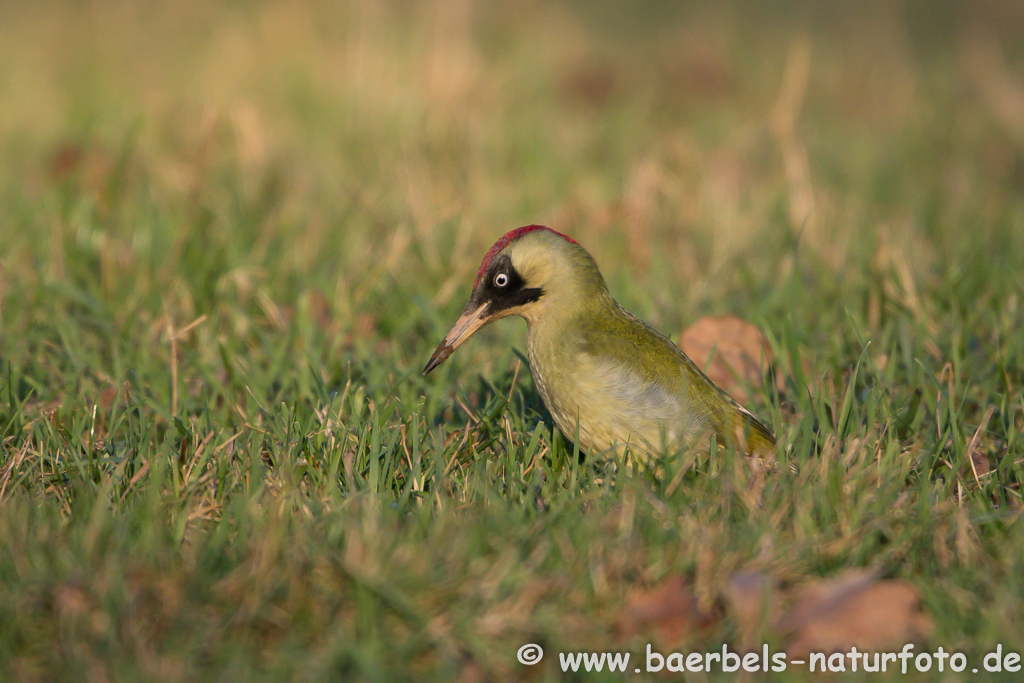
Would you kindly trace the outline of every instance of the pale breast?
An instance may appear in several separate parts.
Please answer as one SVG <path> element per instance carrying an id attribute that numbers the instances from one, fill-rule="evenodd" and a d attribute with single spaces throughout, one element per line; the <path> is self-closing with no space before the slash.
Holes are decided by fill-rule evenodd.
<path id="1" fill-rule="evenodd" d="M 660 384 L 646 381 L 627 366 L 608 358 L 599 358 L 578 350 L 570 363 L 552 363 L 553 358 L 538 359 L 531 348 L 530 359 L 532 372 L 542 398 L 560 430 L 571 440 L 578 438 L 580 447 L 592 455 L 620 453 L 627 443 L 635 451 L 648 452 L 677 443 L 682 436 L 694 430 L 696 426 L 689 423 L 682 397 L 666 391 Z"/>

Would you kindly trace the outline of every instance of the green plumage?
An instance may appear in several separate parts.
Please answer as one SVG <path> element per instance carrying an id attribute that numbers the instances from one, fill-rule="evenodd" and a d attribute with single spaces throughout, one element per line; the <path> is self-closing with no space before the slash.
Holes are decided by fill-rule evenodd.
<path id="1" fill-rule="evenodd" d="M 614 302 L 593 258 L 577 243 L 549 229 L 532 227 L 515 231 L 499 240 L 483 262 L 469 306 L 426 367 L 428 372 L 482 324 L 513 314 L 522 316 L 528 323 L 528 352 L 532 374 L 544 401 L 561 431 L 592 455 L 621 454 L 625 446 L 642 456 L 690 445 L 713 432 L 721 443 L 733 443 L 751 453 L 766 453 L 774 447 L 774 438 L 769 430 L 716 385 L 670 340 Z M 494 284 L 504 282 L 501 269 L 510 269 L 520 286 L 541 292 L 539 296 L 522 306 L 507 306 L 515 295 Z"/>

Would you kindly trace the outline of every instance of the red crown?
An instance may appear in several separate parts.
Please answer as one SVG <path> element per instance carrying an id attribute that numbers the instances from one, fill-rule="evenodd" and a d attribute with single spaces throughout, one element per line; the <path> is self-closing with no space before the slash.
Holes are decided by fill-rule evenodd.
<path id="1" fill-rule="evenodd" d="M 494 257 L 512 242 L 531 232 L 538 230 L 546 230 L 555 234 L 573 244 L 578 244 L 575 240 L 565 235 L 545 226 L 537 225 L 529 225 L 509 231 L 495 242 L 486 254 L 478 271 L 474 286 L 474 290 L 479 283 Z"/>

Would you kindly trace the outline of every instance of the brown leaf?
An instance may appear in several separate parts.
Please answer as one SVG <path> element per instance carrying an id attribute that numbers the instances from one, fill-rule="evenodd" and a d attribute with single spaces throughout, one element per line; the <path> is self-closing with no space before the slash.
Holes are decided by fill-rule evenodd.
<path id="1" fill-rule="evenodd" d="M 763 335 L 757 327 L 735 316 L 705 316 L 684 330 L 680 342 L 681 348 L 717 385 L 730 394 L 740 403 L 746 403 L 750 397 L 747 392 L 748 387 L 757 388 L 763 385 L 764 370 L 774 362 L 774 357 Z M 777 381 L 777 388 L 781 391 L 784 386 L 780 377 Z"/>
<path id="2" fill-rule="evenodd" d="M 321 329 L 329 329 L 334 318 L 331 304 L 327 297 L 320 291 L 316 289 L 311 289 L 306 291 L 305 296 L 305 303 L 308 308 L 308 313 L 311 320 Z"/>
<path id="3" fill-rule="evenodd" d="M 970 475 L 977 483 L 981 483 L 981 478 L 989 474 L 992 470 L 990 460 L 987 454 L 978 450 L 973 449 L 969 452 L 970 458 L 969 464 Z"/>
<path id="4" fill-rule="evenodd" d="M 731 616 L 736 627 L 740 642 L 738 644 L 741 649 L 752 649 L 758 644 L 764 642 L 764 635 L 771 624 L 777 623 L 780 612 L 779 597 L 776 581 L 769 576 L 760 572 L 751 571 L 736 573 L 730 577 L 722 592 L 727 612 Z"/>
<path id="5" fill-rule="evenodd" d="M 371 340 L 376 336 L 377 330 L 377 319 L 372 313 L 366 312 L 361 312 L 356 315 L 349 328 L 345 331 L 343 341 L 344 346 L 349 347 L 361 341 Z M 380 352 L 386 351 L 386 345 L 382 347 L 379 342 L 375 351 Z"/>
<path id="6" fill-rule="evenodd" d="M 991 467 L 989 459 L 982 447 L 987 426 L 995 412 L 995 406 L 989 406 L 985 413 L 979 426 L 967 444 L 967 461 L 966 472 L 968 480 L 973 479 L 980 487 L 982 478 L 989 474 Z"/>
<path id="7" fill-rule="evenodd" d="M 625 598 L 625 602 L 616 624 L 616 633 L 625 640 L 640 635 L 652 637 L 663 645 L 676 645 L 689 639 L 697 632 L 718 622 L 718 615 L 701 608 L 697 598 L 682 576 L 677 575 L 667 578 L 654 587 L 633 589 Z"/>
<path id="8" fill-rule="evenodd" d="M 56 182 L 64 182 L 76 175 L 80 175 L 83 185 L 87 188 L 98 192 L 113 169 L 115 161 L 112 155 L 106 150 L 94 144 L 82 144 L 68 141 L 57 146 L 51 153 L 49 167 L 51 179 Z"/>
<path id="9" fill-rule="evenodd" d="M 657 66 L 662 87 L 680 97 L 704 102 L 730 98 L 736 93 L 738 80 L 726 56 L 708 45 L 691 45 L 686 48 L 666 52 L 658 62 Z"/>
<path id="10" fill-rule="evenodd" d="M 456 683 L 485 683 L 493 679 L 489 674 L 486 669 L 470 657 L 467 656 L 458 670 L 458 675 L 456 679 Z M 525 667 L 527 673 L 532 673 L 532 667 Z"/>
<path id="11" fill-rule="evenodd" d="M 377 328 L 377 319 L 372 313 L 364 312 L 356 316 L 352 330 L 353 334 L 356 339 L 366 339 L 371 338 L 376 334 Z"/>
<path id="12" fill-rule="evenodd" d="M 604 106 L 613 94 L 617 85 L 617 75 L 613 65 L 609 62 L 596 59 L 576 64 L 562 80 L 560 87 L 562 96 L 567 100 L 574 103 L 580 103 L 598 108 Z"/>
<path id="13" fill-rule="evenodd" d="M 100 392 L 97 403 L 99 407 L 106 411 L 110 409 L 117 399 L 118 397 L 120 386 L 113 384 L 106 384 Z M 127 383 L 125 386 L 127 392 Z"/>
<path id="14" fill-rule="evenodd" d="M 844 651 L 854 646 L 870 651 L 877 651 L 923 640 L 932 632 L 932 620 L 924 613 L 919 593 L 911 584 L 902 580 L 878 580 L 874 571 L 851 570 L 835 578 L 810 584 L 798 592 L 792 606 L 779 623 L 779 631 L 790 634 L 786 652 L 790 658 L 806 657 L 810 652 L 830 653 Z"/>

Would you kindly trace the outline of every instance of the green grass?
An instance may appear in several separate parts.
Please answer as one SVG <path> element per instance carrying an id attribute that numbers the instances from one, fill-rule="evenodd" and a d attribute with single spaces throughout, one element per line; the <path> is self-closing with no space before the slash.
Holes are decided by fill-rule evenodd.
<path id="1" fill-rule="evenodd" d="M 139 9 L 123 3 L 0 5 L 0 371 L 0 680 L 337 680 L 615 680 L 611 675 L 560 674 L 554 652 L 591 650 L 642 652 L 650 638 L 624 640 L 615 628 L 628 593 L 681 572 L 703 599 L 713 599 L 735 572 L 757 570 L 796 586 L 852 568 L 871 567 L 915 584 L 936 627 L 928 643 L 979 658 L 997 645 L 1024 653 L 1024 536 L 1021 529 L 1024 430 L 1024 16 L 1013 2 L 975 8 L 917 3 L 859 9 L 794 5 L 768 13 L 753 2 L 683 10 L 658 2 L 629 14 L 610 3 L 486 7 L 473 3 L 183 3 Z M 480 258 L 500 233 L 527 223 L 544 223 L 573 235 L 594 254 L 619 301 L 674 337 L 700 315 L 730 313 L 759 324 L 772 344 L 787 386 L 780 397 L 760 391 L 750 407 L 780 435 L 778 461 L 765 469 L 730 453 L 693 452 L 666 460 L 659 476 L 581 459 L 550 424 L 522 358 L 525 325 L 515 320 L 487 328 L 426 379 L 419 372 L 463 304 Z M 727 615 L 695 650 L 733 642 L 736 625 Z M 535 668 L 517 664 L 516 649 L 526 642 L 542 643 L 549 655 Z"/>

